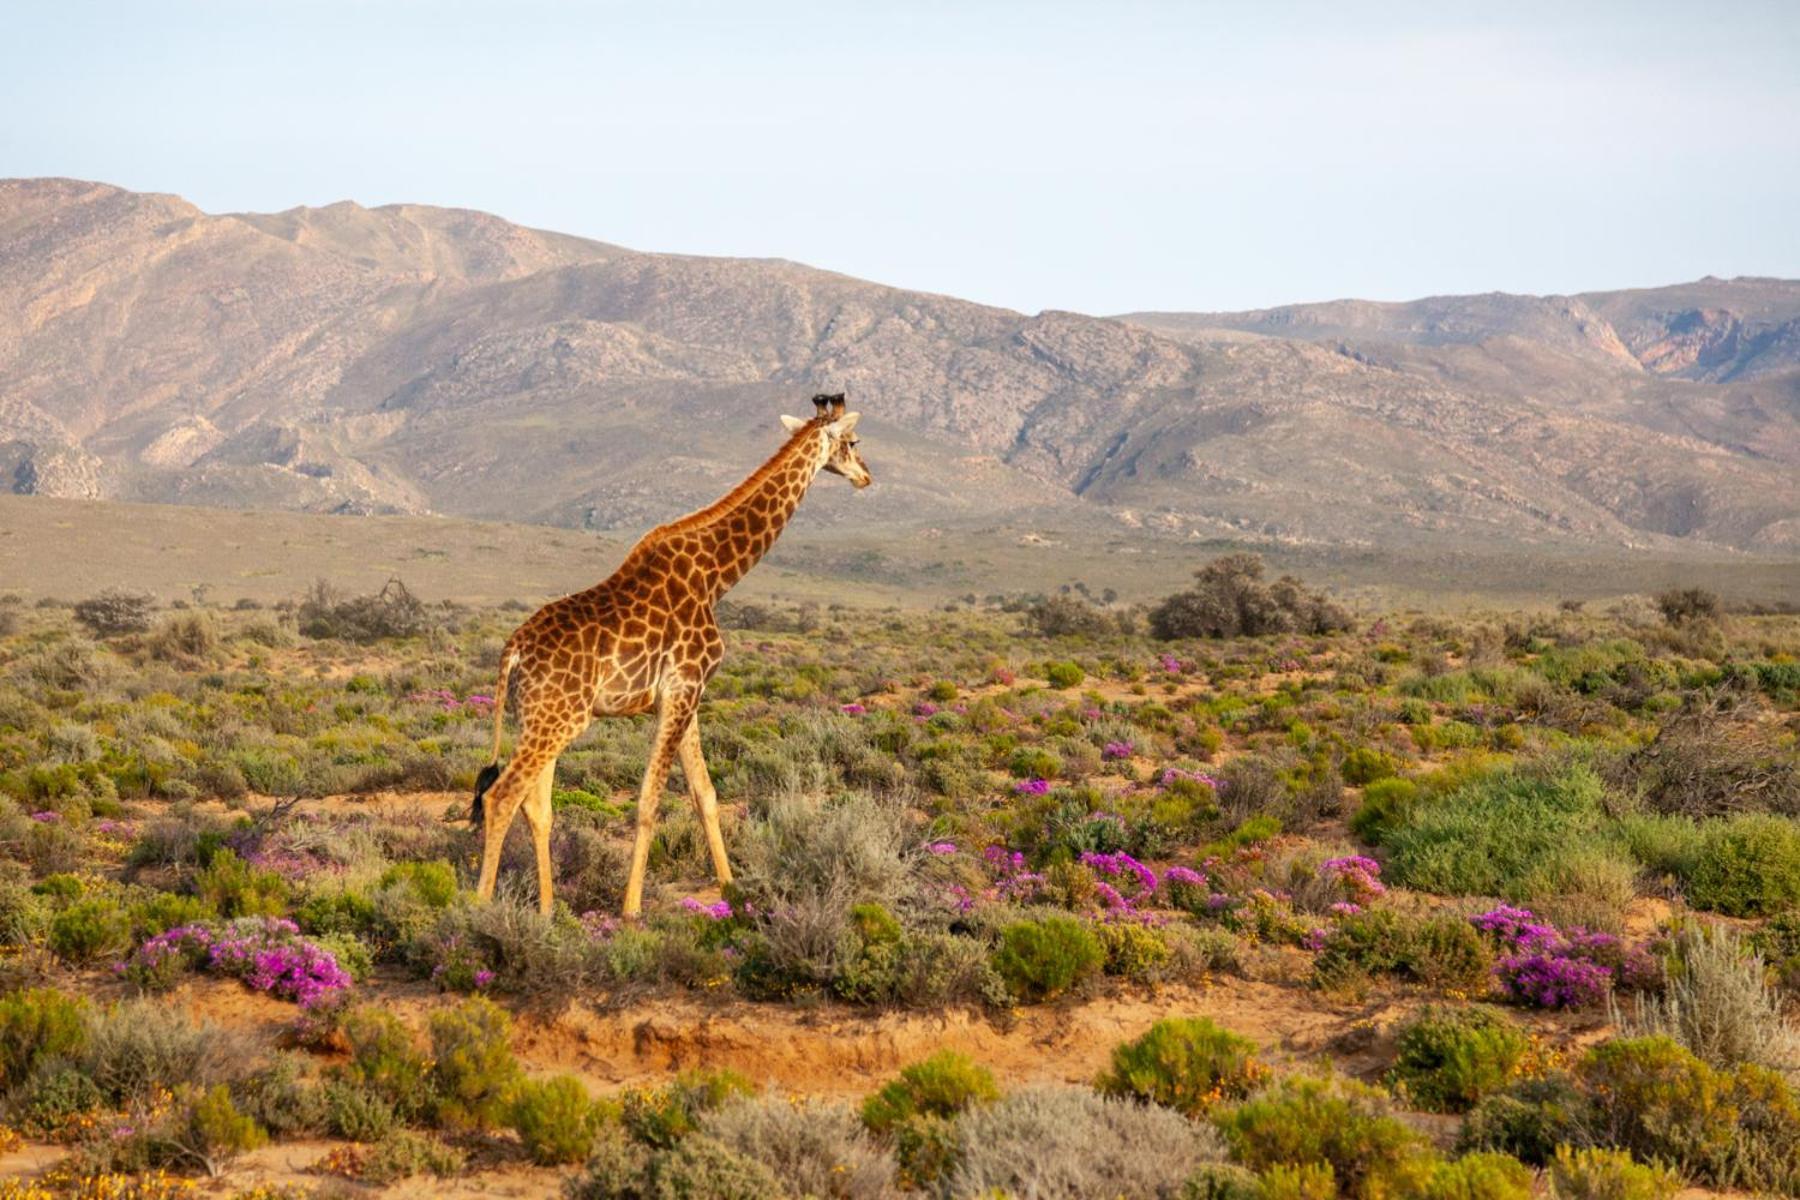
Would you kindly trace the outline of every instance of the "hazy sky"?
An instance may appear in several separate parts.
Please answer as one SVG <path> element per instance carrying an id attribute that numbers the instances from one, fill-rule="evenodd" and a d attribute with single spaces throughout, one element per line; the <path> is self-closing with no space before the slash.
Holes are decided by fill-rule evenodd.
<path id="1" fill-rule="evenodd" d="M 401 200 L 482 208 L 518 221 L 652 250 L 785 257 L 865 277 L 1025 309 L 1226 309 L 1350 295 L 1394 299 L 1441 292 L 1585 290 L 1733 274 L 1800 275 L 1800 3 L 1196 3 L 663 3 L 251 2 L 8 0 L 0 8 L 0 175 L 67 175 L 180 194 L 213 211 Z"/>

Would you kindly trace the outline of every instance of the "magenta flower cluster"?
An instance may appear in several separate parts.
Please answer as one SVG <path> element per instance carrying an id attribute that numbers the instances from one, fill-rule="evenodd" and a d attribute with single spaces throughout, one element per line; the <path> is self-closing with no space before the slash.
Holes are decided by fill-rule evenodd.
<path id="1" fill-rule="evenodd" d="M 1043 795 L 1049 793 L 1050 785 L 1047 780 L 1039 778 L 1032 778 L 1017 782 L 1014 786 L 1014 793 L 1022 795 Z"/>
<path id="2" fill-rule="evenodd" d="M 684 897 L 680 903 L 682 908 L 692 914 L 706 917 L 711 920 L 718 921 L 730 919 L 734 914 L 734 910 L 728 901 L 722 899 L 711 903 L 706 903 L 694 897 Z"/>
<path id="3" fill-rule="evenodd" d="M 130 960 L 115 969 L 144 985 L 168 985 L 182 969 L 205 969 L 239 979 L 253 989 L 309 1008 L 350 988 L 352 980 L 330 952 L 300 936 L 296 924 L 284 918 L 250 918 L 233 921 L 220 930 L 199 923 L 175 927 L 145 941 Z"/>
<path id="4" fill-rule="evenodd" d="M 1154 894 L 1160 884 L 1156 872 L 1124 851 L 1108 853 L 1083 852 L 1078 860 L 1099 874 L 1111 879 L 1119 879 L 1132 896 L 1140 899 Z"/>
<path id="5" fill-rule="evenodd" d="M 859 703 L 852 702 L 839 705 L 839 709 L 842 714 L 850 716 L 860 716 L 865 714 L 867 710 L 865 706 Z"/>
<path id="6" fill-rule="evenodd" d="M 1226 786 L 1225 782 L 1203 771 L 1192 771 L 1172 767 L 1164 769 L 1158 780 L 1160 787 L 1167 788 L 1180 781 L 1186 781 L 1204 784 L 1216 793 L 1223 792 Z"/>
<path id="7" fill-rule="evenodd" d="M 991 845 L 983 850 L 983 858 L 995 875 L 995 885 L 989 893 L 992 897 L 1018 902 L 1028 902 L 1037 898 L 1047 888 L 1044 876 L 1029 869 L 1024 853 L 1008 850 L 1002 845 Z"/>
<path id="8" fill-rule="evenodd" d="M 1102 760 L 1107 761 L 1117 761 L 1131 758 L 1135 750 L 1133 743 L 1126 741 L 1109 741 L 1102 747 Z"/>
<path id="9" fill-rule="evenodd" d="M 1527 948 L 1554 941 L 1558 932 L 1554 925 L 1541 921 L 1529 910 L 1502 904 L 1486 912 L 1472 917 L 1471 922 L 1479 929 L 1493 936 L 1503 944 L 1517 948 Z"/>
<path id="10" fill-rule="evenodd" d="M 579 920 L 587 936 L 593 941 L 603 941 L 608 939 L 623 926 L 621 920 L 613 915 L 596 910 L 591 910 L 580 914 Z"/>
<path id="11" fill-rule="evenodd" d="M 1584 1007 L 1600 1003 L 1615 986 L 1634 988 L 1647 986 L 1656 979 L 1659 969 L 1655 959 L 1641 946 L 1628 945 L 1615 935 L 1573 927 L 1563 931 L 1526 909 L 1503 905 L 1471 918 L 1472 923 L 1495 938 L 1507 952 L 1500 957 L 1493 971 L 1503 992 L 1515 1002 L 1555 1009 Z"/>
<path id="12" fill-rule="evenodd" d="M 1380 879 L 1381 865 L 1367 856 L 1354 855 L 1328 859 L 1319 866 L 1320 878 L 1334 879 L 1343 887 L 1354 905 L 1365 904 L 1385 894 L 1387 889 Z"/>

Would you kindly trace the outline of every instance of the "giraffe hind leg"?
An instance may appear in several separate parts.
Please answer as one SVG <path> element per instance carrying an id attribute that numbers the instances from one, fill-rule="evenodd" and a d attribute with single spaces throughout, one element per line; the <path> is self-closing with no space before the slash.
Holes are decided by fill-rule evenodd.
<path id="1" fill-rule="evenodd" d="M 540 913 L 547 916 L 553 912 L 553 872 L 550 851 L 554 765 L 554 760 L 544 767 L 529 787 L 523 803 L 523 810 L 532 836 L 536 865 Z"/>
<path id="2" fill-rule="evenodd" d="M 498 775 L 490 787 L 478 796 L 476 803 L 480 811 L 482 842 L 482 862 L 477 887 L 477 898 L 483 901 L 491 899 L 495 889 L 500 858 L 506 835 L 523 799 L 524 786 L 529 782 L 524 769 L 524 756 L 516 756 Z"/>

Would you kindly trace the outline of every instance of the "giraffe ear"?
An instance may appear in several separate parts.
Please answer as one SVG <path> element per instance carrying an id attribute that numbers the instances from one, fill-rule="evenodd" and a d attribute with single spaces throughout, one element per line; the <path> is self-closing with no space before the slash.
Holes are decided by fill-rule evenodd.
<path id="1" fill-rule="evenodd" d="M 784 427 L 790 432 L 796 432 L 806 427 L 810 423 L 802 419 L 788 415 L 782 415 L 780 419 Z"/>
<path id="2" fill-rule="evenodd" d="M 848 412 L 826 428 L 833 438 L 841 438 L 852 432 L 860 417 L 860 412 Z"/>

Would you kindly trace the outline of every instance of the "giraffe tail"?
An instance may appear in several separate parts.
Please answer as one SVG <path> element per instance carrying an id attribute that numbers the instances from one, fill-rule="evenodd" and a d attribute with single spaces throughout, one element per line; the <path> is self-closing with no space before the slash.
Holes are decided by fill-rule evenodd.
<path id="1" fill-rule="evenodd" d="M 518 663 L 518 653 L 509 647 L 504 654 L 493 699 L 494 711 L 494 743 L 491 761 L 478 772 L 470 814 L 471 824 L 480 825 L 483 821 L 485 795 L 498 779 L 502 770 L 500 762 L 509 677 Z"/>

